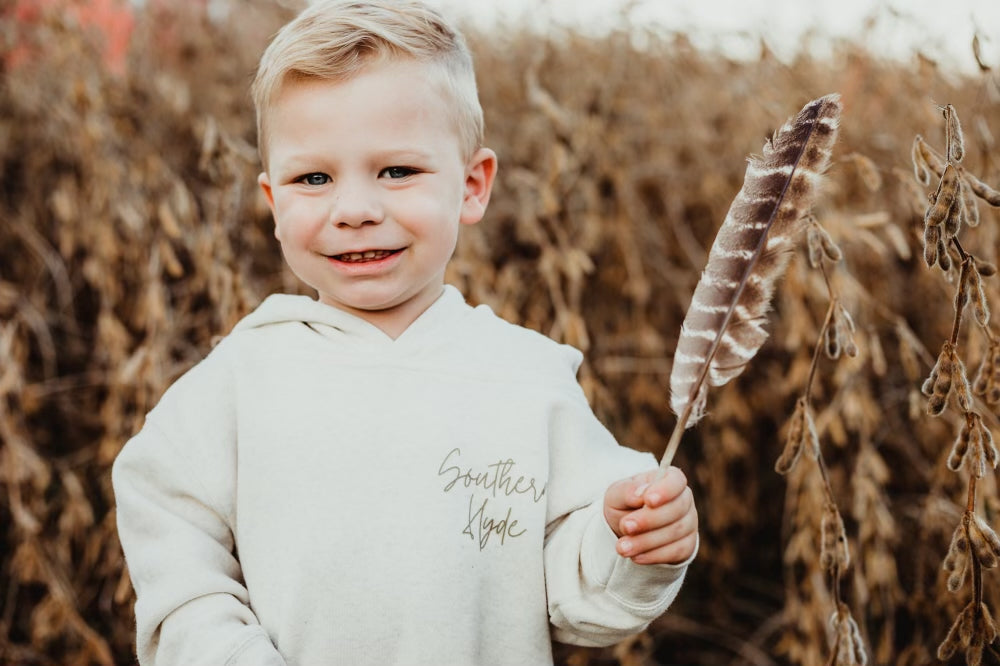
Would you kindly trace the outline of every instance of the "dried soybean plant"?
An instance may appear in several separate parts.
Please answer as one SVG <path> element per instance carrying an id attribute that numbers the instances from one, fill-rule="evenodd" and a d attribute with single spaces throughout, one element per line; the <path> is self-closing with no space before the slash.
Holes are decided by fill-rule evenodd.
<path id="1" fill-rule="evenodd" d="M 848 606 L 841 598 L 842 577 L 850 565 L 850 549 L 843 518 L 838 507 L 822 451 L 812 403 L 812 393 L 822 355 L 835 362 L 843 355 L 854 358 L 858 352 L 855 336 L 856 327 L 850 314 L 843 304 L 831 280 L 827 264 L 835 264 L 841 261 L 843 254 L 828 232 L 812 214 L 806 218 L 809 266 L 820 271 L 827 290 L 829 305 L 815 344 L 807 380 L 788 425 L 784 449 L 775 464 L 775 471 L 783 475 L 790 474 L 806 450 L 816 461 L 822 488 L 821 531 L 820 567 L 828 577 L 834 609 L 829 622 L 834 641 L 828 663 L 832 666 L 862 666 L 867 663 L 867 654 L 860 630 Z"/>
<path id="2" fill-rule="evenodd" d="M 977 198 L 1000 207 L 1000 194 L 961 165 L 965 150 L 962 130 L 956 110 L 950 103 L 943 107 L 946 153 L 942 157 L 917 134 L 913 144 L 912 157 L 917 180 L 924 186 L 931 185 L 932 173 L 940 179 L 924 215 L 924 258 L 929 267 L 938 266 L 956 285 L 954 321 L 950 338 L 945 341 L 936 363 L 921 390 L 927 397 L 927 412 L 933 416 L 942 416 L 950 406 L 958 415 L 959 429 L 947 462 L 948 468 L 956 473 L 964 468 L 968 473 L 967 504 L 953 536 L 942 566 L 948 574 L 947 585 L 950 592 L 958 592 L 969 581 L 973 598 L 960 612 L 937 651 L 938 659 L 950 659 L 960 648 L 964 649 L 967 664 L 975 666 L 981 663 L 984 649 L 997 638 L 997 627 L 983 597 L 983 569 L 994 568 L 1000 563 L 1000 539 L 981 514 L 977 498 L 977 482 L 985 477 L 988 467 L 996 467 L 1000 456 L 983 413 L 977 410 L 976 397 L 994 409 L 1000 402 L 1000 339 L 990 328 L 990 311 L 983 280 L 996 274 L 995 265 L 978 259 L 961 244 L 958 237 L 964 226 L 979 225 Z M 959 352 L 960 338 L 965 313 L 970 307 L 975 322 L 986 339 L 987 347 L 975 382 L 970 384 L 965 364 Z"/>

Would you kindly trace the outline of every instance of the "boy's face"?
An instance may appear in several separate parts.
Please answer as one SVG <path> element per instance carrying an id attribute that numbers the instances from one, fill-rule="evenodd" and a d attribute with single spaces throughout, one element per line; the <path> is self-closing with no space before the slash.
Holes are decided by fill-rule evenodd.
<path id="1" fill-rule="evenodd" d="M 268 115 L 268 170 L 258 178 L 274 216 L 277 236 L 287 262 L 298 277 L 318 291 L 320 300 L 370 321 L 395 339 L 441 294 L 446 264 L 455 249 L 459 224 L 473 224 L 483 218 L 497 164 L 494 152 L 482 148 L 467 160 L 463 157 L 454 116 L 432 68 L 412 60 L 376 62 L 348 81 L 300 80 L 286 83 Z"/>

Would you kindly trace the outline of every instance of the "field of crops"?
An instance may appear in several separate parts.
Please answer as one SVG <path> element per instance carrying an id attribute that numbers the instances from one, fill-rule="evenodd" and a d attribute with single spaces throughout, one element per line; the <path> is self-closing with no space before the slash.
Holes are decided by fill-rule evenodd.
<path id="1" fill-rule="evenodd" d="M 874 665 L 934 664 L 942 642 L 953 663 L 1000 664 L 987 613 L 1000 614 L 997 526 L 1000 504 L 989 437 L 1000 437 L 1000 343 L 987 309 L 999 310 L 1000 212 L 986 200 L 1000 184 L 1000 74 L 985 63 L 979 75 L 958 78 L 925 58 L 887 63 L 846 44 L 828 61 L 781 62 L 764 49 L 754 62 L 737 63 L 697 51 L 683 38 L 520 34 L 506 29 L 500 34 L 472 33 L 488 136 L 502 167 L 485 221 L 465 230 L 447 278 L 473 303 L 488 303 L 504 317 L 582 348 L 588 356 L 580 377 L 596 411 L 623 444 L 660 454 L 675 422 L 666 388 L 680 325 L 716 231 L 741 184 L 748 156 L 808 100 L 839 91 L 843 102 L 840 137 L 813 214 L 843 257 L 838 261 L 810 255 L 806 234 L 778 290 L 769 320 L 770 337 L 743 376 L 709 394 L 709 414 L 684 438 L 676 462 L 690 477 L 701 516 L 701 550 L 677 603 L 643 635 L 609 650 L 557 647 L 561 664 L 800 664 L 858 664 L 855 643 Z M 124 664 L 133 662 L 133 596 L 117 538 L 109 471 L 114 457 L 170 382 L 210 350 L 212 342 L 272 291 L 304 291 L 282 262 L 266 206 L 256 187 L 257 164 L 248 86 L 259 51 L 290 10 L 262 0 L 247 0 L 224 21 L 154 2 L 128 19 L 132 47 L 122 57 L 110 52 L 87 17 L 62 11 L 0 12 L 3 65 L 0 95 L 0 664 Z M 790 432 L 809 432 L 791 422 L 806 388 L 821 456 L 804 455 L 786 475 L 774 471 Z M 924 224 L 929 202 L 951 215 L 962 200 L 963 223 Z M 915 171 L 911 155 L 917 134 L 925 141 L 926 175 Z M 961 146 L 941 109 L 948 103 L 962 123 Z"/>

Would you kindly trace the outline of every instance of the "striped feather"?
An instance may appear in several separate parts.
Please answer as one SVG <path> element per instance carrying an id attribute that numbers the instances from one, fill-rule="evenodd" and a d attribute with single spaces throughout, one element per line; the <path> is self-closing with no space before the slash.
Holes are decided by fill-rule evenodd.
<path id="1" fill-rule="evenodd" d="M 764 145 L 763 156 L 750 158 L 742 188 L 733 201 L 714 242 L 681 329 L 670 380 L 672 409 L 679 415 L 678 431 L 695 423 L 704 413 L 708 386 L 721 386 L 740 374 L 768 337 L 764 326 L 775 284 L 784 272 L 805 216 L 809 212 L 818 182 L 829 163 L 841 109 L 839 95 L 833 94 L 809 102 Z M 670 447 L 665 458 L 673 456 Z"/>

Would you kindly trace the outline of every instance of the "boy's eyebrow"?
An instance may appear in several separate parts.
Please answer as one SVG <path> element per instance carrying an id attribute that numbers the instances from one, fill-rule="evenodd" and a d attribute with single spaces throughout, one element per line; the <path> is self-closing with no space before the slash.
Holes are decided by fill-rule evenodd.
<path id="1" fill-rule="evenodd" d="M 316 156 L 291 156 L 280 159 L 275 159 L 276 155 L 272 155 L 271 162 L 271 167 L 276 174 L 281 174 L 298 175 L 298 173 L 316 168 L 317 164 Z"/>
<path id="2" fill-rule="evenodd" d="M 283 155 L 279 160 L 272 154 L 272 164 L 274 168 L 282 173 L 293 173 L 325 168 L 329 168 L 330 162 L 337 160 L 321 151 L 304 150 Z M 387 148 L 373 151 L 365 158 L 373 164 L 382 166 L 405 165 L 416 162 L 423 163 L 434 161 L 435 150 L 409 146 L 400 148 Z"/>
<path id="3" fill-rule="evenodd" d="M 376 161 L 411 161 L 409 160 L 420 161 L 430 159 L 433 153 L 430 151 L 423 150 L 416 148 L 399 148 L 397 149 L 388 149 L 376 152 L 373 155 Z"/>
<path id="4" fill-rule="evenodd" d="M 416 162 L 425 162 L 434 161 L 434 150 L 423 150 L 416 148 L 401 148 L 374 151 L 365 158 L 372 164 L 384 166 L 401 165 Z M 288 156 L 284 161 L 283 168 L 290 171 L 298 171 L 304 169 L 310 169 L 329 164 L 332 158 L 320 152 L 316 153 L 311 152 Z"/>

